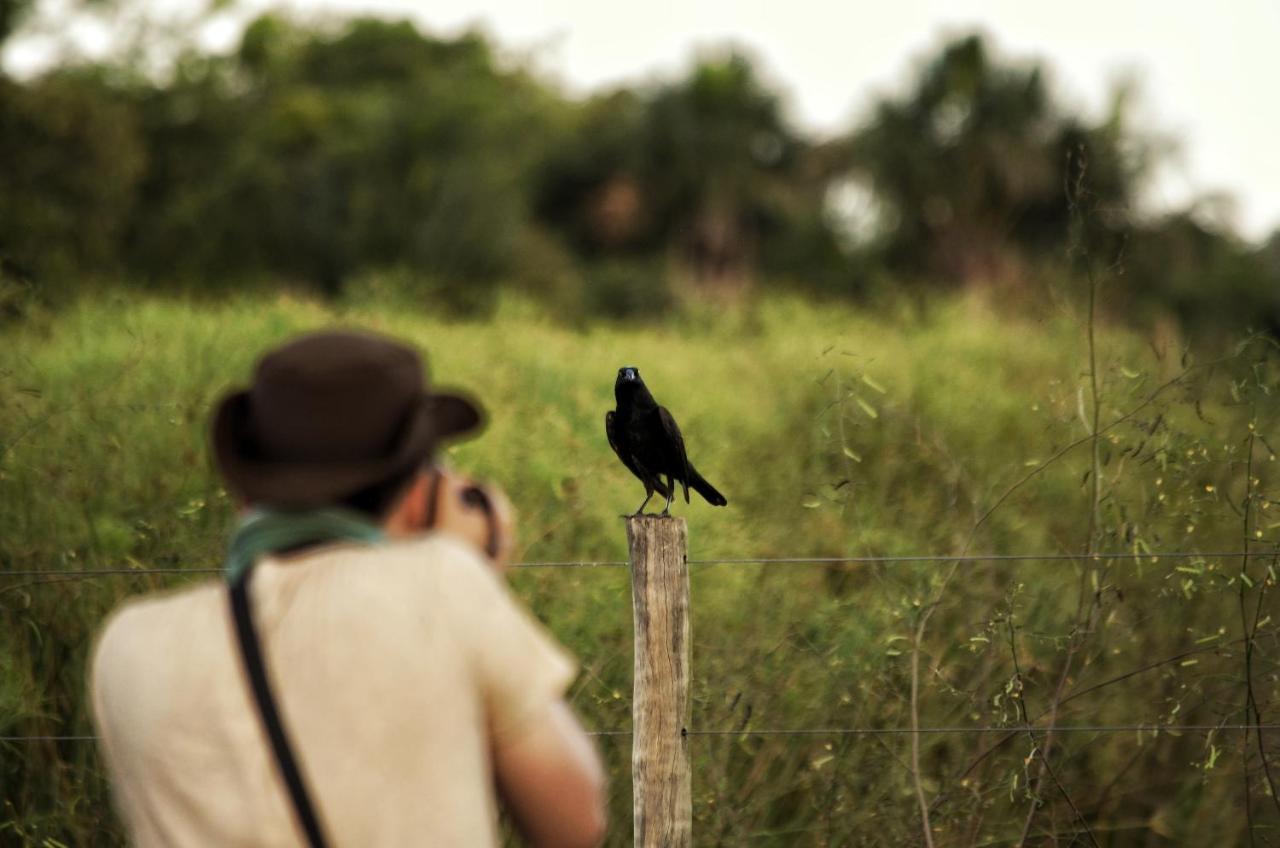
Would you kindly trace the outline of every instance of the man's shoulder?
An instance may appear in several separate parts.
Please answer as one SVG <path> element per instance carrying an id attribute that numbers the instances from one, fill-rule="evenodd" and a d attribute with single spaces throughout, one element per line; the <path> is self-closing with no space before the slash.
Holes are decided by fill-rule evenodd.
<path id="1" fill-rule="evenodd" d="M 131 597 L 125 600 L 108 615 L 100 629 L 100 634 L 115 633 L 128 634 L 141 627 L 163 621 L 188 622 L 201 611 L 212 607 L 220 600 L 223 583 L 218 580 L 206 580 L 193 584 Z"/>
<path id="2" fill-rule="evenodd" d="M 484 560 L 472 545 L 460 538 L 445 532 L 430 532 L 425 534 L 389 541 L 386 546 L 392 555 L 415 561 L 429 560 L 453 567 L 470 568 L 484 565 Z"/>
<path id="3" fill-rule="evenodd" d="M 209 618 L 222 615 L 223 585 L 220 581 L 208 580 L 196 584 L 130 598 L 113 610 L 99 627 L 93 652 L 95 665 L 106 655 L 121 652 L 135 655 L 151 646 L 164 643 L 156 640 L 179 636 L 181 631 L 191 632 L 200 629 Z"/>
<path id="4" fill-rule="evenodd" d="M 470 595 L 497 580 L 491 568 L 471 545 L 447 534 L 433 533 L 422 536 L 388 542 L 382 545 L 342 547 L 316 552 L 313 562 L 268 563 L 258 583 L 265 588 L 281 579 L 287 584 L 296 581 L 304 583 L 325 571 L 342 573 L 342 579 L 331 585 L 345 589 L 358 585 L 393 594 L 409 590 L 407 584 L 434 585 L 445 595 Z M 187 656 L 212 638 L 229 633 L 226 584 L 219 579 L 127 599 L 108 615 L 98 630 L 93 651 L 93 666 L 127 657 L 136 661 L 155 662 L 157 653 L 180 645 Z"/>
<path id="5" fill-rule="evenodd" d="M 466 626 L 478 617 L 499 616 L 518 605 L 506 582 L 490 562 L 471 543 L 447 533 L 434 532 L 407 539 L 398 539 L 352 554 L 353 559 L 334 562 L 343 572 L 330 585 L 350 590 L 366 602 L 406 611 L 418 607 L 444 612 L 447 619 Z"/>
<path id="6" fill-rule="evenodd" d="M 444 579 L 457 579 L 471 582 L 476 580 L 489 581 L 494 578 L 492 568 L 469 543 L 446 533 L 437 532 L 409 538 L 392 540 L 380 545 L 356 548 L 336 552 L 330 561 L 331 566 L 359 575 L 371 583 L 394 584 L 397 577 L 412 581 L 428 580 L 434 582 Z"/>
<path id="7" fill-rule="evenodd" d="M 210 579 L 197 584 L 132 598 L 119 605 L 102 623 L 94 639 L 87 671 L 94 712 L 104 735 L 137 737 L 148 723 L 169 715 L 173 699 L 184 697 L 185 682 L 193 675 L 205 677 L 218 674 L 226 664 L 225 647 L 229 638 L 228 614 L 222 582 Z"/>

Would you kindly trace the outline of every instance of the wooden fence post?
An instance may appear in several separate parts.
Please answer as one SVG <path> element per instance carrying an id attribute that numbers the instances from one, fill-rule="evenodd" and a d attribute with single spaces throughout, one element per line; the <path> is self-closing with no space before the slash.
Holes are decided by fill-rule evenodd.
<path id="1" fill-rule="evenodd" d="M 682 517 L 633 516 L 626 519 L 631 565 L 634 623 L 633 746 L 633 845 L 645 848 L 688 848 L 691 844 L 692 816 L 690 762 L 686 731 L 689 712 L 688 692 L 690 657 L 689 588 L 687 561 L 687 525 Z"/>

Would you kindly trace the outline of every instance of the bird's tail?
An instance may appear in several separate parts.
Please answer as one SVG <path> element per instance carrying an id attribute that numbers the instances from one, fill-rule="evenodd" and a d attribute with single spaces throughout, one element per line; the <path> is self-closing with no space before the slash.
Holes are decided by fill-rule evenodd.
<path id="1" fill-rule="evenodd" d="M 709 503 L 714 506 L 727 506 L 727 499 L 713 486 L 694 469 L 689 468 L 689 485 Z"/>

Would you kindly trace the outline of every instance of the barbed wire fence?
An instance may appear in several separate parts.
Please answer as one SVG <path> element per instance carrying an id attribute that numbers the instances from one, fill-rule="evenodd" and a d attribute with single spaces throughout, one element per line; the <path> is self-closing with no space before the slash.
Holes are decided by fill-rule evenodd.
<path id="1" fill-rule="evenodd" d="M 859 556 L 760 557 L 687 559 L 686 564 L 693 566 L 728 565 L 811 565 L 816 566 L 845 565 L 875 565 L 944 563 L 1038 562 L 1084 561 L 1099 562 L 1118 560 L 1145 561 L 1155 565 L 1162 559 L 1214 559 L 1265 558 L 1277 555 L 1275 550 L 1262 552 L 1210 551 L 1101 552 L 1087 555 L 1058 553 L 1020 554 L 977 554 L 955 555 L 923 554 Z M 101 576 L 210 575 L 222 573 L 223 568 L 131 568 L 0 570 L 0 577 L 47 577 L 61 579 L 88 579 Z M 511 569 L 625 567 L 630 566 L 629 560 L 549 560 L 512 563 Z M 1262 539 L 1260 544 L 1280 547 L 1280 543 Z"/>
<path id="2" fill-rule="evenodd" d="M 1264 551 L 1194 551 L 1100 552 L 1086 555 L 1061 553 L 1006 553 L 953 555 L 933 554 L 785 557 L 719 557 L 686 559 L 686 565 L 699 567 L 728 566 L 796 567 L 803 566 L 945 564 L 1091 562 L 1129 561 L 1156 564 L 1162 560 L 1269 559 L 1274 562 L 1280 555 L 1280 544 L 1264 539 L 1258 545 L 1272 548 Z M 971 735 L 1016 734 L 1041 729 L 1031 720 L 1016 724 L 906 728 L 896 727 L 856 727 L 741 729 L 685 729 L 685 736 L 886 736 L 967 734 Z M 32 581 L 0 587 L 0 596 L 8 591 L 59 582 L 116 578 L 162 576 L 206 577 L 223 573 L 223 568 L 113 568 L 0 570 L 0 580 L 20 578 Z M 1172 724 L 1144 723 L 1065 725 L 1052 727 L 1053 733 L 1140 733 L 1280 730 L 1280 723 L 1259 722 L 1225 723 Z M 631 566 L 628 560 L 582 560 L 521 561 L 508 566 L 512 569 L 574 568 L 621 568 Z M 1163 664 L 1180 661 L 1191 655 L 1245 642 L 1244 638 L 1223 644 L 1191 649 L 1067 695 L 1066 701 Z M 99 738 L 93 735 L 0 735 L 0 742 L 92 742 Z M 590 730 L 589 735 L 601 737 L 631 736 L 630 729 Z"/>
<path id="3" fill-rule="evenodd" d="M 1248 690 L 1248 708 L 1243 721 L 1222 717 L 1215 721 L 1169 721 L 1059 724 L 1055 709 L 1030 717 L 1023 702 L 1018 705 L 1021 712 L 1006 723 L 884 726 L 758 727 L 681 727 L 681 736 L 690 739 L 807 739 L 906 738 L 916 746 L 922 738 L 955 737 L 990 740 L 958 775 L 953 775 L 929 800 L 928 811 L 935 812 L 949 795 L 948 784 L 960 782 L 992 754 L 1021 736 L 1032 746 L 1028 761 L 1043 759 L 1046 741 L 1057 735 L 1108 737 L 1124 733 L 1153 739 L 1193 733 L 1239 733 L 1245 748 L 1255 744 L 1266 785 L 1263 790 L 1280 809 L 1263 735 L 1280 732 L 1280 722 L 1265 721 L 1249 680 L 1239 684 Z M 757 568 L 790 570 L 819 567 L 860 567 L 893 568 L 917 565 L 947 565 L 954 571 L 992 565 L 1022 568 L 1066 562 L 1105 568 L 1120 562 L 1149 567 L 1162 562 L 1197 565 L 1215 562 L 1240 562 L 1242 574 L 1250 562 L 1270 561 L 1270 569 L 1259 594 L 1272 583 L 1280 553 L 1280 544 L 1268 539 L 1248 539 L 1243 550 L 1179 550 L 1103 551 L 1080 554 L 1055 552 L 946 555 L 929 553 L 890 555 L 756 557 L 729 556 L 685 558 L 684 564 L 692 569 Z M 223 573 L 220 567 L 181 568 L 97 567 L 6 570 L 0 561 L 0 598 L 12 591 L 70 582 L 128 580 L 135 578 L 209 578 Z M 1103 680 L 1055 696 L 1058 706 L 1139 674 L 1183 661 L 1194 655 L 1243 645 L 1249 652 L 1258 634 L 1256 624 L 1239 639 L 1207 646 L 1198 645 Z M 633 564 L 628 559 L 525 560 L 509 567 L 520 572 L 547 569 L 625 569 Z M 47 734 L 0 735 L 0 745 L 44 744 L 59 745 L 97 744 L 97 735 L 81 733 Z M 1096 846 L 1088 821 L 1053 769 L 1045 770 L 1070 808 L 1081 831 Z M 638 739 L 632 728 L 614 727 L 588 731 L 591 736 L 601 739 Z M 1040 789 L 1028 784 L 1027 791 L 1033 799 L 1040 797 Z"/>

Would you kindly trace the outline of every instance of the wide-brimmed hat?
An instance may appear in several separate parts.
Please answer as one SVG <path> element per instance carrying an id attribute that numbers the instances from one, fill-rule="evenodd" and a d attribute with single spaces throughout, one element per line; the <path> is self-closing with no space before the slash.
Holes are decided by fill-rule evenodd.
<path id="1" fill-rule="evenodd" d="M 220 401 L 213 415 L 212 440 L 216 464 L 232 491 L 249 502 L 295 508 L 326 505 L 389 479 L 430 458 L 441 440 L 474 431 L 483 419 L 478 404 L 459 394 L 431 391 L 418 352 L 394 340 L 367 332 L 344 330 L 309 333 L 265 354 L 258 362 L 251 387 L 231 392 Z"/>

